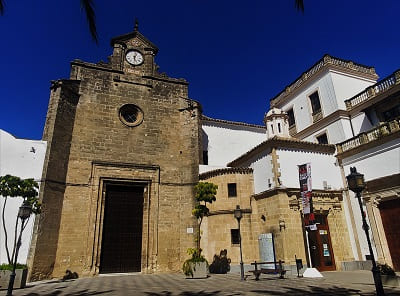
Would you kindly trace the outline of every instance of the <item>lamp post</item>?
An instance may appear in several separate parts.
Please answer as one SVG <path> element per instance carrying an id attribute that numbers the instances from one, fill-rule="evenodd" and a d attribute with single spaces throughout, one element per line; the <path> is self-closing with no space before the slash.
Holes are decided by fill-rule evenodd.
<path id="1" fill-rule="evenodd" d="M 364 175 L 357 172 L 356 167 L 350 167 L 350 173 L 347 177 L 348 188 L 355 193 L 358 200 L 362 218 L 362 228 L 364 229 L 366 236 L 368 245 L 373 267 L 372 266 L 372 271 L 376 290 L 377 296 L 381 296 L 385 295 L 382 283 L 381 276 L 376 264 L 369 235 L 369 227 L 366 221 L 365 213 L 363 209 L 361 198 L 361 192 L 365 189 Z"/>
<path id="2" fill-rule="evenodd" d="M 239 238 L 240 256 L 240 267 L 241 277 L 241 281 L 244 281 L 244 269 L 242 255 L 242 245 L 241 234 L 240 221 L 243 215 L 242 214 L 242 210 L 241 210 L 239 205 L 236 205 L 236 209 L 234 211 L 234 216 L 237 220 L 238 222 Z"/>
<path id="3" fill-rule="evenodd" d="M 25 227 L 25 225 L 24 225 L 26 221 L 30 216 L 32 212 L 32 208 L 30 204 L 25 199 L 23 203 L 20 207 L 18 213 L 18 218 L 22 220 L 21 221 L 20 231 L 16 246 L 14 246 L 15 248 L 15 255 L 13 264 L 13 268 L 12 272 L 10 276 L 10 279 L 7 291 L 7 296 L 11 296 L 13 290 L 14 282 L 16 275 L 15 271 L 16 271 L 17 260 L 20 247 L 21 247 L 21 243 L 22 233 Z"/>

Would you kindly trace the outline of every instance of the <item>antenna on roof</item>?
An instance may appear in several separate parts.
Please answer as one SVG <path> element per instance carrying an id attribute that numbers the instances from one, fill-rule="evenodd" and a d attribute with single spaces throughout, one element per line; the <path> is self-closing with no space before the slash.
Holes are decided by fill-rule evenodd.
<path id="1" fill-rule="evenodd" d="M 134 30 L 135 32 L 138 31 L 139 21 L 138 23 L 138 18 L 135 18 L 135 23 Z"/>

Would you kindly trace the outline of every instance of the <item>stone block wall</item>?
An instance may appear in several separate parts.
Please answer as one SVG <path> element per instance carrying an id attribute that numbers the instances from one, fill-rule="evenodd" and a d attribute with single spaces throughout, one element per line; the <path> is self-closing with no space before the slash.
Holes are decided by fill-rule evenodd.
<path id="1" fill-rule="evenodd" d="M 72 62 L 71 80 L 57 82 L 59 87 L 52 91 L 46 123 L 44 138 L 49 143 L 43 176 L 45 182 L 40 194 L 43 204 L 43 212 L 37 220 L 34 242 L 30 253 L 30 279 L 62 277 L 68 269 L 82 276 L 97 274 L 99 270 L 101 247 L 102 218 L 104 209 L 104 182 L 114 181 L 125 182 L 140 182 L 148 193 L 145 197 L 143 223 L 142 272 L 178 271 L 186 257 L 186 249 L 195 245 L 193 234 L 187 233 L 186 228 L 195 226 L 196 222 L 190 213 L 194 203 L 194 185 L 198 182 L 200 105 L 188 98 L 187 82 L 181 79 L 174 79 L 154 72 L 154 55 L 146 55 L 144 64 L 136 68 L 124 64 L 117 67 L 113 64 L 122 62 L 120 58 L 111 59 L 111 65 L 93 64 L 77 61 Z M 120 120 L 119 109 L 125 104 L 134 104 L 143 111 L 143 122 L 137 126 L 128 126 Z M 139 48 L 146 45 L 142 38 L 134 35 L 140 42 L 135 43 Z M 122 55 L 118 47 L 113 54 Z M 127 41 L 127 49 L 132 44 Z"/>

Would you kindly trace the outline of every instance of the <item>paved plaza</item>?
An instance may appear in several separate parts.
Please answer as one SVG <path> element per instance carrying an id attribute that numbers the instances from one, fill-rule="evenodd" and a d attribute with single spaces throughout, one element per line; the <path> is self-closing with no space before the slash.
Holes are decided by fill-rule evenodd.
<path id="1" fill-rule="evenodd" d="M 280 279 L 276 276 L 261 276 L 260 281 L 255 281 L 253 277 L 248 277 L 246 281 L 241 282 L 239 273 L 231 273 L 224 275 L 211 274 L 208 279 L 185 279 L 182 274 L 159 274 L 155 275 L 135 274 L 103 276 L 65 281 L 54 280 L 50 281 L 31 283 L 24 289 L 15 290 L 14 295 L 40 296 L 61 295 L 136 295 L 159 296 L 222 296 L 230 295 L 234 296 L 245 295 L 374 295 L 374 287 L 371 272 L 367 271 L 354 271 L 350 272 L 323 272 L 324 278 L 315 279 L 291 277 Z M 386 295 L 400 295 L 400 288 L 385 286 Z M 1 291 L 1 295 L 5 295 L 5 291 Z"/>

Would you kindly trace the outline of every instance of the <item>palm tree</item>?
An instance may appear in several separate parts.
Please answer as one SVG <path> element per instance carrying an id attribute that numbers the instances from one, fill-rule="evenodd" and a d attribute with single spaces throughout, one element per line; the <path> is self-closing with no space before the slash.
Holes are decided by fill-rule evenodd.
<path id="1" fill-rule="evenodd" d="M 87 20 L 91 36 L 93 40 L 97 45 L 98 43 L 98 37 L 95 19 L 94 2 L 93 0 L 80 0 L 81 4 L 81 9 L 83 9 L 86 15 Z M 0 15 L 4 15 L 4 4 L 5 4 L 4 0 L 0 0 Z"/>
<path id="2" fill-rule="evenodd" d="M 95 19 L 94 2 L 94 0 L 80 0 L 81 4 L 81 7 L 85 12 L 89 28 L 91 35 L 92 38 L 95 43 L 98 44 L 98 37 Z M 295 6 L 297 10 L 303 12 L 304 14 L 304 1 L 302 0 L 295 0 Z M 4 0 L 0 0 L 0 14 L 3 15 L 4 11 Z"/>
<path id="3" fill-rule="evenodd" d="M 295 6 L 297 10 L 303 12 L 304 14 L 304 1 L 302 0 L 295 0 Z"/>

